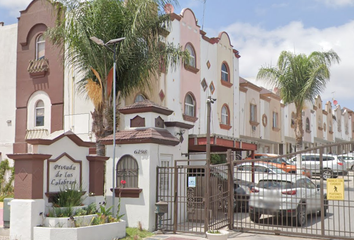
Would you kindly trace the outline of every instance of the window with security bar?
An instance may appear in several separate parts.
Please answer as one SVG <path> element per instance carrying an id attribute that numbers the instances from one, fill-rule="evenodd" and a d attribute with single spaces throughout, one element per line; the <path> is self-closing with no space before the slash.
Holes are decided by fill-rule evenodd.
<path id="1" fill-rule="evenodd" d="M 138 188 L 138 166 L 137 162 L 134 157 L 127 155 L 129 156 L 124 156 L 118 161 L 117 166 L 117 172 L 116 176 L 117 180 L 117 187 L 132 188 Z M 124 184 L 121 183 L 124 182 Z"/>

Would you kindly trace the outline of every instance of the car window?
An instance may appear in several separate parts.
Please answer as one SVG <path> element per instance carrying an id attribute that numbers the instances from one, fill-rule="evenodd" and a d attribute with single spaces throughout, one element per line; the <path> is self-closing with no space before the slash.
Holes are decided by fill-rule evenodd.
<path id="1" fill-rule="evenodd" d="M 305 184 L 304 179 L 299 179 L 301 180 L 297 180 L 296 183 L 296 187 L 299 188 L 306 188 L 306 182 Z"/>
<path id="2" fill-rule="evenodd" d="M 306 188 L 311 189 L 316 189 L 316 185 L 309 179 L 305 178 L 307 179 L 304 179 L 304 180 L 306 184 Z"/>
<path id="3" fill-rule="evenodd" d="M 279 188 L 284 189 L 293 188 L 293 183 L 291 182 L 279 180 L 271 180 L 265 179 L 267 180 L 260 180 L 258 184 L 257 183 L 257 187 L 261 188 L 270 189 L 277 189 Z"/>

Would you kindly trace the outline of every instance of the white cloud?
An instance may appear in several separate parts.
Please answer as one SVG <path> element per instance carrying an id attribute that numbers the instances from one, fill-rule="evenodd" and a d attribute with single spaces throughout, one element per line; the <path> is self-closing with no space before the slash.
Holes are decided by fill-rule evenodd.
<path id="1" fill-rule="evenodd" d="M 9 12 L 11 16 L 17 17 L 21 16 L 19 12 L 26 9 L 29 4 L 30 4 L 32 0 L 14 0 L 8 1 L 10 0 L 3 0 L 5 1 L 0 1 L 0 8 L 7 9 Z"/>
<path id="2" fill-rule="evenodd" d="M 21 10 L 25 9 L 29 4 L 32 1 L 30 0 L 12 0 L 10 1 L 0 1 L 0 6 L 3 7 L 7 8 L 8 9 L 18 9 L 22 8 Z"/>
<path id="3" fill-rule="evenodd" d="M 301 22 L 292 22 L 286 25 L 276 29 L 268 31 L 258 26 L 253 26 L 246 23 L 235 23 L 229 26 L 225 29 L 229 34 L 233 45 L 240 53 L 240 76 L 252 81 L 255 77 L 258 71 L 261 66 L 274 66 L 278 59 L 280 52 L 284 50 L 300 53 L 309 54 L 314 51 L 327 51 L 332 49 L 338 54 L 341 59 L 340 64 L 335 64 L 330 68 L 331 72 L 331 79 L 321 97 L 325 101 L 329 100 L 333 97 L 340 101 L 342 107 L 345 106 L 354 110 L 354 97 L 353 93 L 354 85 L 354 77 L 352 69 L 352 62 L 354 49 L 354 45 L 351 40 L 354 34 L 354 20 L 344 25 L 340 26 L 323 29 L 311 28 L 305 28 Z M 260 81 L 254 82 L 255 84 L 266 87 L 269 87 Z"/>
<path id="4" fill-rule="evenodd" d="M 339 7 L 350 6 L 354 6 L 354 0 L 318 0 L 316 1 L 324 3 L 328 6 L 333 7 Z"/>

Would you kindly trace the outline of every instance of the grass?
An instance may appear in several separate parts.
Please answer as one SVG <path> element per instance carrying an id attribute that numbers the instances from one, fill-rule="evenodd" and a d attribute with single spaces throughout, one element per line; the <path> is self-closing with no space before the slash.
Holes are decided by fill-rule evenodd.
<path id="1" fill-rule="evenodd" d="M 148 231 L 137 228 L 133 228 L 130 227 L 126 228 L 126 237 L 121 239 L 122 240 L 138 240 L 146 238 L 154 235 L 154 234 Z"/>

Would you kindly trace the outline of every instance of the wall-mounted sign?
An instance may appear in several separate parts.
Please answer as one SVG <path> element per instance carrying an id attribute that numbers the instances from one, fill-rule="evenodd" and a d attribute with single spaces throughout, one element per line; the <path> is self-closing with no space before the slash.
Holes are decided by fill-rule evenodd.
<path id="1" fill-rule="evenodd" d="M 57 192 L 63 189 L 72 187 L 79 188 L 81 185 L 81 161 L 77 161 L 71 158 L 68 154 L 63 154 L 56 159 L 52 160 L 48 160 L 48 192 Z"/>
<path id="2" fill-rule="evenodd" d="M 188 187 L 196 187 L 196 177 L 194 176 L 189 176 L 188 179 Z"/>
<path id="3" fill-rule="evenodd" d="M 143 150 L 139 149 L 140 150 L 134 150 L 134 154 L 146 154 L 149 152 L 147 150 Z"/>
<path id="4" fill-rule="evenodd" d="M 336 179 L 332 178 L 334 179 L 327 179 L 327 199 L 330 200 L 344 200 L 344 179 L 339 179 L 341 178 Z"/>

